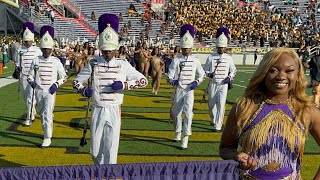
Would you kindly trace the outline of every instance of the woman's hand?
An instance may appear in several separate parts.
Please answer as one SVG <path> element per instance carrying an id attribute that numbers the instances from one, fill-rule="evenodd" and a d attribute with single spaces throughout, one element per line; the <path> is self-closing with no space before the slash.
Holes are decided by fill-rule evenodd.
<path id="1" fill-rule="evenodd" d="M 239 168 L 244 170 L 248 170 L 253 168 L 257 166 L 257 163 L 255 159 L 247 154 L 243 152 L 242 152 L 238 154 L 237 154 L 235 158 L 235 160 L 239 162 Z"/>

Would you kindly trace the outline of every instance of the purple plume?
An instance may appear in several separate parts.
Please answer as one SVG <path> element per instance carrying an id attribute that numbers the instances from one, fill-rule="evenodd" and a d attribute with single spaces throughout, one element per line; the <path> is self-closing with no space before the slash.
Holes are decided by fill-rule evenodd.
<path id="1" fill-rule="evenodd" d="M 107 26 L 109 23 L 110 25 L 114 30 L 114 31 L 118 32 L 119 28 L 119 20 L 118 16 L 113 14 L 106 13 L 102 15 L 99 18 L 98 22 L 98 26 L 99 34 L 102 33 Z"/>
<path id="2" fill-rule="evenodd" d="M 40 30 L 40 37 L 42 37 L 48 30 L 48 33 L 52 36 L 50 37 L 54 38 L 54 28 L 51 26 L 44 25 L 46 26 L 42 26 Z"/>
<path id="3" fill-rule="evenodd" d="M 217 39 L 223 32 L 227 38 L 229 34 L 229 30 L 226 28 L 220 27 L 222 28 L 217 29 L 216 36 Z"/>
<path id="4" fill-rule="evenodd" d="M 27 27 L 33 34 L 34 32 L 34 24 L 30 22 L 27 22 L 23 23 L 23 33 L 26 29 Z"/>
<path id="5" fill-rule="evenodd" d="M 184 36 L 184 35 L 187 31 L 187 29 L 192 36 L 193 37 L 195 37 L 195 29 L 193 25 L 189 24 L 184 24 L 186 25 L 181 26 L 180 33 L 180 37 Z"/>

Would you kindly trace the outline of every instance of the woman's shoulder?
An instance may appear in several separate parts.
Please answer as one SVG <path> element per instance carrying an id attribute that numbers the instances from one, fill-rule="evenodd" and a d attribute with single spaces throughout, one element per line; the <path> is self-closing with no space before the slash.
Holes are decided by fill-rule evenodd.
<path id="1" fill-rule="evenodd" d="M 320 112 L 319 108 L 313 105 L 310 107 L 310 113 L 311 123 L 315 123 L 316 122 L 320 123 Z"/>
<path id="2" fill-rule="evenodd" d="M 244 97 L 238 101 L 234 106 L 235 113 L 236 112 L 248 112 L 252 114 L 254 114 L 263 104 L 263 100 L 259 97 L 255 97 L 257 98 L 249 99 Z M 250 103 L 250 107 L 249 108 L 246 106 L 242 106 L 242 104 L 246 104 L 249 100 L 250 101 L 253 103 Z M 242 103 L 245 101 L 247 101 L 246 103 Z"/>
<path id="3" fill-rule="evenodd" d="M 261 107 L 262 103 L 261 101 L 254 101 L 251 105 L 250 109 L 248 109 L 248 107 L 237 106 L 239 105 L 237 104 L 235 104 L 234 107 L 235 111 L 242 111 L 251 112 L 252 114 L 254 113 Z"/>

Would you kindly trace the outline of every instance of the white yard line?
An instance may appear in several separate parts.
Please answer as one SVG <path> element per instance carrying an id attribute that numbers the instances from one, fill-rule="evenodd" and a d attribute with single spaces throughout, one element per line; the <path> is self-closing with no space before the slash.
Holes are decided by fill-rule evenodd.
<path id="1" fill-rule="evenodd" d="M 255 71 L 251 70 L 238 70 L 236 71 L 242 73 L 252 74 L 256 71 L 254 70 Z"/>
<path id="2" fill-rule="evenodd" d="M 1 88 L 8 85 L 18 81 L 18 79 L 15 79 L 11 76 L 9 76 L 5 78 L 0 78 L 0 88 Z"/>
<path id="3" fill-rule="evenodd" d="M 241 88 L 246 88 L 246 86 L 241 85 L 237 84 L 233 84 L 234 86 L 243 87 Z"/>

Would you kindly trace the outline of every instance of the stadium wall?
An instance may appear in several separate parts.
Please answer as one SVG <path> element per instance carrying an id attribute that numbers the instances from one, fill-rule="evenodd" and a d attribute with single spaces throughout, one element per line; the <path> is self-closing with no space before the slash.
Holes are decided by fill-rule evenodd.
<path id="1" fill-rule="evenodd" d="M 245 48 L 235 47 L 231 47 L 227 49 L 227 53 L 231 55 L 233 58 L 234 62 L 236 65 L 258 65 L 266 53 L 273 49 L 274 48 L 266 47 L 262 48 L 256 47 L 249 47 Z M 202 64 L 205 64 L 207 58 L 212 52 L 216 52 L 215 48 L 211 47 L 208 47 L 204 48 L 193 48 L 192 50 L 192 54 L 198 58 Z M 257 59 L 255 64 L 254 63 L 254 52 L 257 51 Z M 297 48 L 292 48 L 293 50 L 297 50 Z"/>
<path id="2" fill-rule="evenodd" d="M 248 54 L 231 54 L 231 55 L 233 58 L 235 65 L 254 65 L 254 54 L 250 54 L 252 53 Z M 201 64 L 205 64 L 207 57 L 212 53 L 193 53 L 193 55 L 197 57 L 200 60 Z M 262 59 L 263 55 L 264 54 L 258 54 L 258 56 L 256 64 L 257 66 Z"/>

